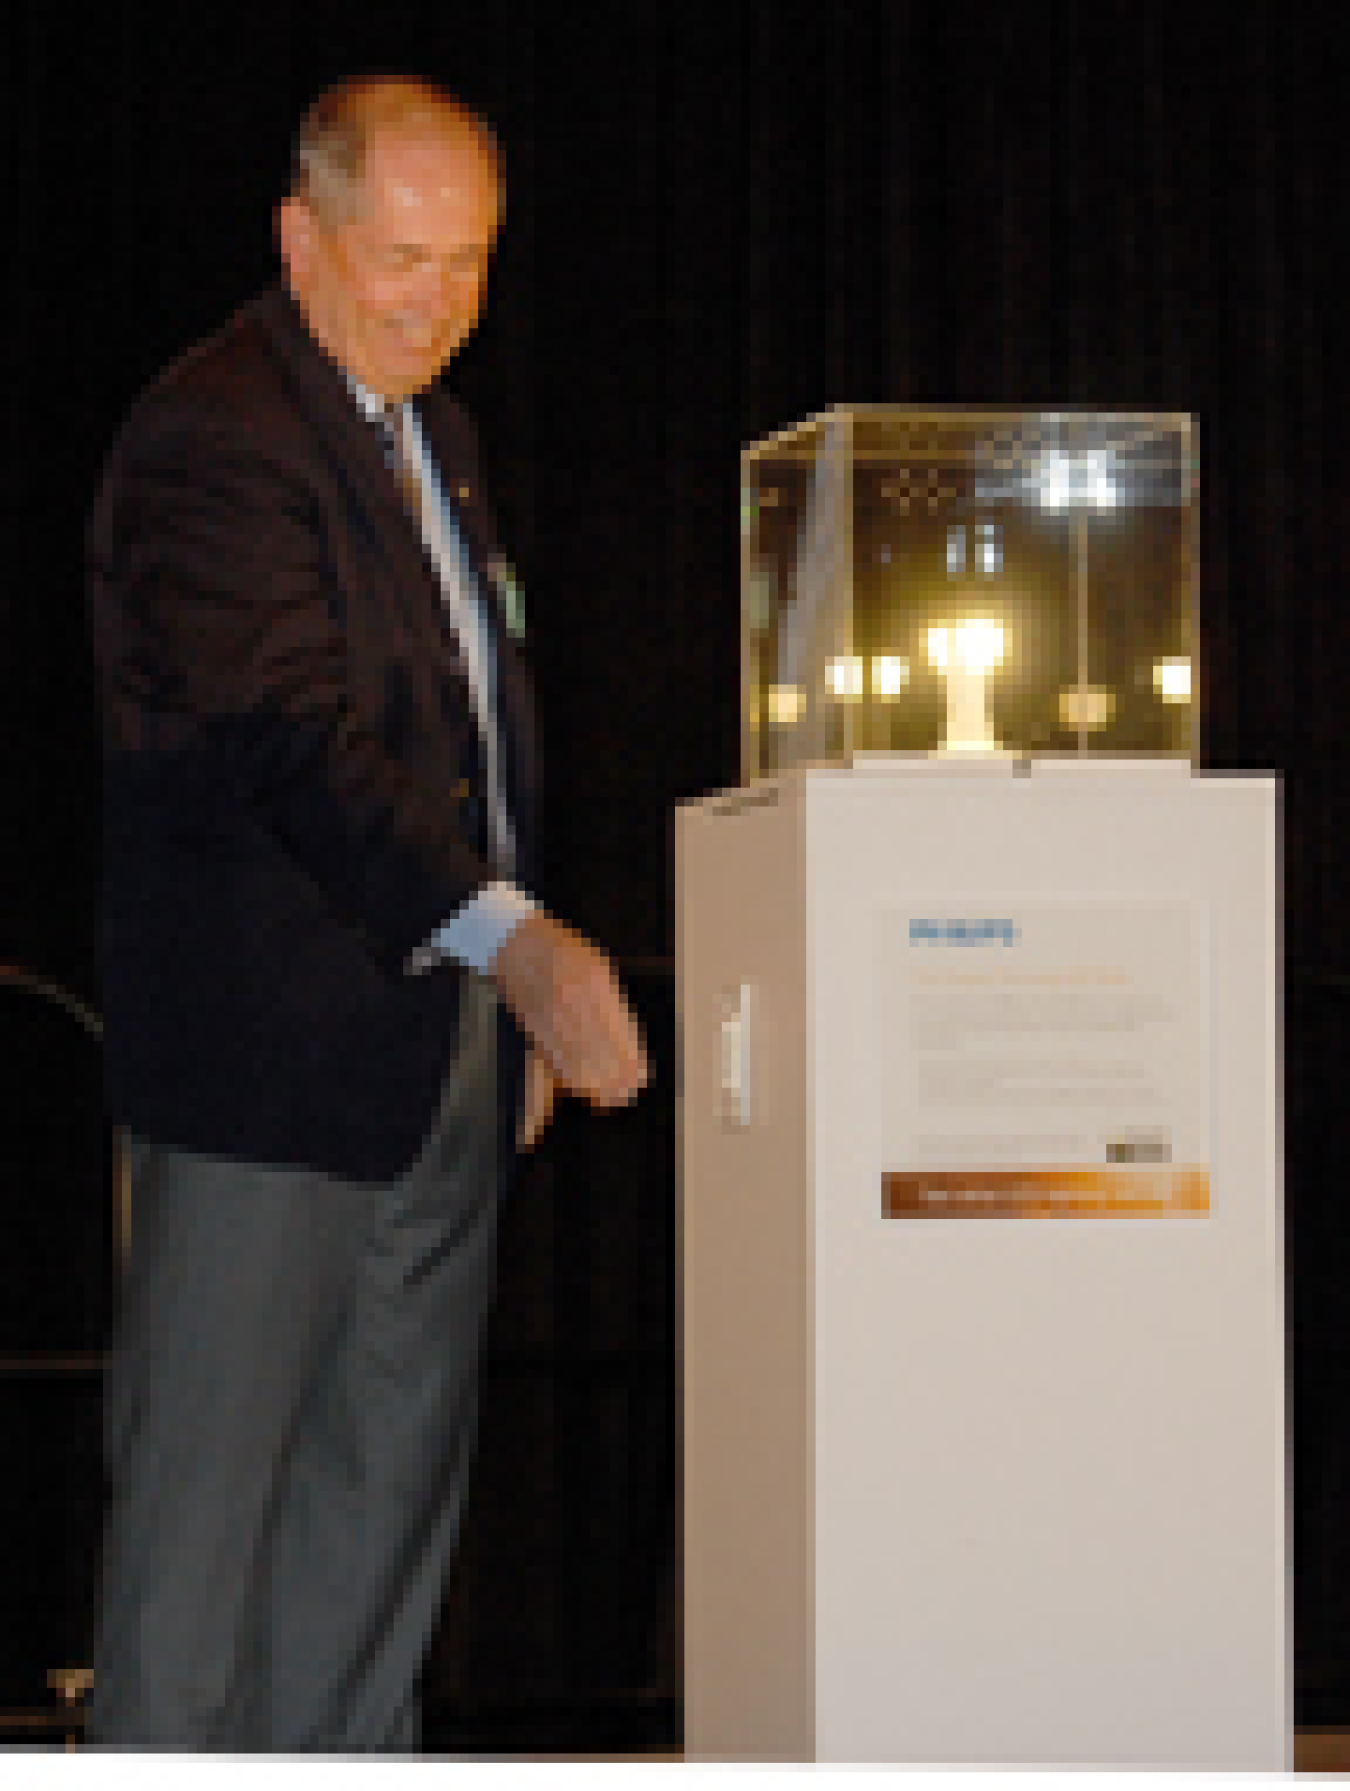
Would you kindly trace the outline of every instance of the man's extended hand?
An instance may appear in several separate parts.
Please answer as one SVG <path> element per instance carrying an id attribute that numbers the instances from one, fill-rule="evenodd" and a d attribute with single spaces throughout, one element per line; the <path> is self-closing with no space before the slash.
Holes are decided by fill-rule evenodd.
<path id="1" fill-rule="evenodd" d="M 604 1109 L 630 1102 L 647 1082 L 649 1069 L 639 1030 L 606 956 L 578 933 L 541 912 L 527 916 L 502 943 L 489 971 L 502 997 L 538 1049 L 560 1086 Z"/>

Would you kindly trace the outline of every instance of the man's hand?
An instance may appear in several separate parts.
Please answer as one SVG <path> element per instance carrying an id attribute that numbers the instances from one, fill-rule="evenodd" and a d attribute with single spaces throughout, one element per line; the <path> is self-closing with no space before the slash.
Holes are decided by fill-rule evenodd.
<path id="1" fill-rule="evenodd" d="M 639 1030 L 606 956 L 579 934 L 541 912 L 525 917 L 501 945 L 489 971 L 502 997 L 545 1060 L 558 1085 L 604 1109 L 629 1103 L 647 1082 L 649 1070 Z"/>
<path id="2" fill-rule="evenodd" d="M 557 1083 L 547 1061 L 537 1049 L 532 1049 L 527 1057 L 525 1084 L 521 1114 L 516 1137 L 516 1150 L 522 1153 L 530 1151 L 549 1122 L 554 1106 Z"/>

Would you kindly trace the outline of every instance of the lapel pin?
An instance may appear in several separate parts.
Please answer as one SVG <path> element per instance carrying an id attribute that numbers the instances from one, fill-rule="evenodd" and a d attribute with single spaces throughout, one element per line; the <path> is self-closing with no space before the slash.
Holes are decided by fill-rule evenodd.
<path id="1" fill-rule="evenodd" d="M 492 555 L 487 564 L 487 570 L 500 600 L 508 630 L 513 637 L 520 638 L 525 634 L 525 624 L 523 595 L 510 565 L 502 555 Z"/>

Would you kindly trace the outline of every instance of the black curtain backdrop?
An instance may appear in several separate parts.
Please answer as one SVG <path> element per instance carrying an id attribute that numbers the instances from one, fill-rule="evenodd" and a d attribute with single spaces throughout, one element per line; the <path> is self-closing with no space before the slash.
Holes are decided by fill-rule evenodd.
<path id="1" fill-rule="evenodd" d="M 1027 403 L 1193 411 L 1200 417 L 1203 489 L 1203 741 L 1209 767 L 1279 771 L 1286 782 L 1286 1080 L 1299 1712 L 1304 1721 L 1350 1721 L 1350 1225 L 1342 1068 L 1350 1041 L 1347 855 L 1344 377 L 1339 342 L 1346 201 L 1341 121 L 1350 72 L 1340 7 L 1311 4 L 913 4 L 864 0 L 811 10 L 748 0 L 709 4 L 200 3 L 136 0 L 93 10 L 9 0 L 0 27 L 5 257 L 0 287 L 4 534 L 0 605 L 0 960 L 49 975 L 96 1006 L 97 733 L 81 597 L 81 530 L 99 465 L 123 407 L 144 381 L 274 273 L 270 222 L 296 117 L 318 89 L 353 71 L 406 70 L 443 82 L 486 111 L 506 145 L 510 200 L 488 316 L 452 376 L 477 415 L 538 648 L 548 761 L 548 898 L 627 963 L 656 1042 L 660 1079 L 639 1110 L 614 1122 L 568 1113 L 523 1187 L 508 1230 L 478 1497 L 429 1679 L 449 1709 L 561 1706 L 676 1694 L 670 808 L 738 777 L 737 449 L 746 441 L 836 402 Z M 92 1349 L 106 1326 L 95 1284 L 108 1255 L 98 1164 L 54 1193 L 35 1165 L 87 1102 L 98 1050 L 72 1033 L 67 1064 L 37 1080 L 14 996 L 0 1044 L 30 1075 L 0 1083 L 7 1349 Z M 17 1372 L 0 1386 L 0 1453 L 25 1465 L 0 1477 L 0 1521 L 30 1586 L 19 1618 L 0 1617 L 0 1676 L 24 1682 L 80 1642 L 53 1602 L 98 1501 L 89 1449 L 69 1442 L 96 1389 L 47 1402 Z"/>

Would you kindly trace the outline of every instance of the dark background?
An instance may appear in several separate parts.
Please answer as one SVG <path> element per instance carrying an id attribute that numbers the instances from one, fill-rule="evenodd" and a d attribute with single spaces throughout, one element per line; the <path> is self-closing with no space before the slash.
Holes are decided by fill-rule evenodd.
<path id="1" fill-rule="evenodd" d="M 496 1740 L 677 1735 L 671 807 L 738 778 L 737 449 L 746 441 L 836 402 L 1020 403 L 1195 411 L 1203 472 L 1203 754 L 1206 765 L 1281 772 L 1286 825 L 1286 1070 L 1299 1718 L 1350 1723 L 1350 1344 L 1344 1064 L 1350 1031 L 1346 896 L 1345 385 L 1340 351 L 1346 193 L 1342 122 L 1350 75 L 1339 6 L 1088 4 L 624 5 L 127 1 L 85 13 L 51 0 L 9 0 L 0 19 L 2 469 L 0 591 L 0 961 L 47 976 L 96 1007 L 97 735 L 81 596 L 81 530 L 98 467 L 122 409 L 144 380 L 274 273 L 270 223 L 295 118 L 318 89 L 351 72 L 411 71 L 444 83 L 486 111 L 506 146 L 510 200 L 487 319 L 451 376 L 480 419 L 505 539 L 521 573 L 541 674 L 548 771 L 548 898 L 621 957 L 653 1036 L 659 1079 L 638 1109 L 616 1120 L 566 1114 L 523 1184 L 507 1225 L 481 1467 L 469 1528 L 427 1680 L 439 1734 Z M 97 1513 L 96 1377 L 86 1360 L 35 1372 L 25 1353 L 97 1351 L 106 1336 L 108 1249 L 95 1042 L 48 1000 L 0 983 L 0 1704 L 40 1703 L 45 1669 L 86 1657 L 84 1601 Z"/>

